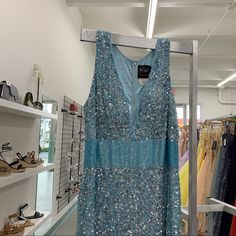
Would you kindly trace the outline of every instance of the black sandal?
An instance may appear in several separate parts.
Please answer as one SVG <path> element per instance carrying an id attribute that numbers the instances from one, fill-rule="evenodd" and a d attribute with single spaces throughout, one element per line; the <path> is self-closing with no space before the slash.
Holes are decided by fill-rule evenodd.
<path id="1" fill-rule="evenodd" d="M 20 207 L 19 208 L 19 214 L 18 216 L 19 220 L 33 219 L 37 219 L 43 217 L 44 215 L 44 214 L 37 211 L 35 211 L 33 215 L 29 216 L 25 216 L 23 213 L 23 211 L 27 209 L 29 206 L 27 203 L 26 204 Z"/>

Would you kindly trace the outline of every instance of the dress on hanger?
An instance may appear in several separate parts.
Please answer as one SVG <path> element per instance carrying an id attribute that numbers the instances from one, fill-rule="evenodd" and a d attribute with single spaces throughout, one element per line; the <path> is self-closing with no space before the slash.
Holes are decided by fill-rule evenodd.
<path id="1" fill-rule="evenodd" d="M 236 143 L 236 135 L 231 134 L 229 130 L 228 132 L 222 135 L 222 148 L 221 157 L 220 161 L 216 180 L 215 195 L 217 199 L 232 205 L 234 204 L 235 194 L 235 177 Z M 228 213 L 222 212 L 218 212 L 214 214 L 214 220 L 213 231 L 214 235 L 218 236 L 227 234 L 223 234 L 226 229 L 225 227 L 227 226 L 227 230 L 230 231 L 230 227 L 229 223 L 232 222 L 228 220 L 225 223 L 225 218 L 229 218 L 232 220 L 232 215 L 228 215 Z M 229 195 L 226 193 L 228 192 L 232 193 Z M 234 175 L 234 179 L 230 178 Z"/>
<path id="2" fill-rule="evenodd" d="M 180 158 L 184 155 L 188 148 L 187 133 L 186 129 L 184 128 L 181 130 L 181 134 L 179 140 L 179 158 Z"/>
<path id="3" fill-rule="evenodd" d="M 170 42 L 165 39 L 158 39 L 155 50 L 151 51 L 147 56 L 138 61 L 134 61 L 123 55 L 116 46 L 112 44 L 110 33 L 98 30 L 96 44 L 96 55 L 95 72 L 89 97 L 84 107 L 85 115 L 85 154 L 83 174 L 78 205 L 78 216 L 77 235 L 123 235 L 180 235 L 180 223 L 181 217 L 178 167 L 178 128 L 175 102 L 171 90 L 169 75 L 169 64 Z M 143 85 L 143 81 L 139 81 L 137 76 L 139 65 L 147 65 L 151 66 L 149 77 Z"/>
<path id="4" fill-rule="evenodd" d="M 208 134 L 207 140 L 206 153 L 205 157 L 203 161 L 197 177 L 197 204 L 199 205 L 203 205 L 207 203 L 205 201 L 207 197 L 209 197 L 212 178 L 214 168 L 214 165 L 217 153 L 218 145 L 220 141 L 220 136 L 217 131 L 219 130 L 211 129 Z M 203 213 L 199 213 L 198 216 L 198 222 L 199 220 L 198 228 L 198 232 L 200 232 L 202 236 L 203 235 L 204 235 L 206 224 L 205 214 Z"/>
<path id="5" fill-rule="evenodd" d="M 181 170 L 184 165 L 189 159 L 189 150 L 187 150 L 184 155 L 180 158 L 179 163 L 179 169 Z"/>
<path id="6" fill-rule="evenodd" d="M 187 206 L 188 204 L 188 197 L 189 185 L 188 187 L 189 181 L 189 160 L 187 160 L 182 167 L 179 172 L 180 178 L 180 183 L 181 201 L 181 205 L 183 206 Z M 207 136 L 205 132 L 203 131 L 200 136 L 197 153 L 197 168 L 199 174 L 206 150 L 206 138 Z"/>

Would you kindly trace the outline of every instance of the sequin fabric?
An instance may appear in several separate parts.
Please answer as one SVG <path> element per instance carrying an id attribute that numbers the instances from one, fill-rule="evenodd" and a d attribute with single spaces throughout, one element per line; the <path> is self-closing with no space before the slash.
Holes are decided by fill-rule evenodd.
<path id="1" fill-rule="evenodd" d="M 97 34 L 95 71 L 89 97 L 85 105 L 85 149 L 84 172 L 81 179 L 81 188 L 78 203 L 78 216 L 77 235 L 105 235 L 109 236 L 116 235 L 146 235 L 180 235 L 180 203 L 178 165 L 178 132 L 175 102 L 171 90 L 169 74 L 169 40 L 163 39 L 157 39 L 156 49 L 151 51 L 147 56 L 138 61 L 134 61 L 124 56 L 112 42 L 110 33 L 98 30 Z M 137 71 L 137 66 L 146 64 L 152 67 L 148 80 L 142 85 L 138 84 Z"/>

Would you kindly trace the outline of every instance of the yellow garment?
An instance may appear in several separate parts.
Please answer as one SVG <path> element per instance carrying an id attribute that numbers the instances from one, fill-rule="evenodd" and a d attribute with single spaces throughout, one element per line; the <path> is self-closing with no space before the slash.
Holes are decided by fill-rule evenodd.
<path id="1" fill-rule="evenodd" d="M 183 206 L 187 206 L 188 202 L 188 194 L 189 190 L 188 186 L 189 178 L 189 161 L 187 161 L 180 171 L 179 173 L 180 179 L 180 183 L 181 201 L 181 205 Z M 202 165 L 203 160 L 204 160 L 206 145 L 206 140 L 207 136 L 205 131 L 203 130 L 200 136 L 197 154 L 197 169 L 199 173 L 199 171 Z"/>
<path id="2" fill-rule="evenodd" d="M 187 206 L 188 200 L 188 192 L 189 188 L 188 190 L 189 173 L 189 161 L 187 161 L 184 165 L 180 171 L 179 175 L 180 179 L 180 184 L 181 200 L 181 205 L 183 206 Z"/>
<path id="3" fill-rule="evenodd" d="M 197 185 L 197 205 L 201 205 L 205 204 L 205 200 L 209 195 L 211 182 L 212 180 L 213 168 L 217 153 L 218 148 L 220 141 L 220 136 L 218 132 L 217 134 L 217 130 L 211 130 L 208 136 L 208 138 L 206 146 L 206 154 L 201 168 L 198 174 Z M 201 234 L 205 232 L 205 214 L 201 213 L 199 214 L 198 215 L 199 224 L 198 226 L 198 230 Z M 217 145 L 215 150 L 212 149 L 212 145 L 215 140 L 217 143 Z"/>

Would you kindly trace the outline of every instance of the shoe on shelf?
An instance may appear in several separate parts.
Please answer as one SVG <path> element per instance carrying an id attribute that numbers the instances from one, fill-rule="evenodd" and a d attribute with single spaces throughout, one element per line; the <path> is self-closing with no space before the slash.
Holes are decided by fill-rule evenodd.
<path id="1" fill-rule="evenodd" d="M 39 165 L 43 164 L 44 162 L 45 161 L 40 158 L 37 158 L 35 155 L 35 151 L 31 151 L 33 152 L 28 152 L 27 155 L 28 156 L 26 160 L 28 161 L 26 162 L 37 163 Z"/>
<path id="2" fill-rule="evenodd" d="M 23 227 L 19 227 L 17 223 L 16 225 L 17 220 L 15 218 L 15 214 L 13 215 L 11 215 L 8 217 L 9 219 L 8 223 L 5 224 L 3 230 L 0 231 L 0 236 L 8 236 L 8 235 L 10 236 L 23 235 L 25 228 Z"/>
<path id="3" fill-rule="evenodd" d="M 8 163 L 6 159 L 3 155 L 3 153 L 12 151 L 12 147 L 9 146 L 10 143 L 6 143 L 2 145 L 2 149 L 0 153 L 0 162 L 1 170 L 3 170 L 2 173 L 5 174 L 10 171 L 14 173 L 20 173 L 25 171 L 25 169 L 19 161 L 17 160 L 10 163 Z"/>
<path id="4" fill-rule="evenodd" d="M 25 216 L 23 212 L 24 211 L 30 206 L 26 203 L 26 204 L 23 205 L 19 207 L 19 212 L 18 219 L 21 220 L 32 219 L 36 219 L 40 218 L 44 216 L 44 214 L 37 211 L 35 211 L 32 215 L 28 216 Z"/>
<path id="5" fill-rule="evenodd" d="M 27 92 L 24 99 L 24 103 L 22 103 L 26 106 L 32 107 L 33 108 L 34 107 L 33 102 L 33 96 L 31 92 Z"/>
<path id="6" fill-rule="evenodd" d="M 19 152 L 15 155 L 17 155 L 19 159 L 17 159 L 22 166 L 26 168 L 34 168 L 38 166 L 38 163 L 34 160 L 28 158 L 28 155 L 22 156 Z"/>
<path id="7" fill-rule="evenodd" d="M 9 165 L 4 162 L 3 163 L 0 159 L 0 176 L 9 176 L 12 172 L 11 167 L 10 169 Z"/>
<path id="8" fill-rule="evenodd" d="M 35 223 L 27 219 L 22 223 L 19 223 L 18 219 L 18 215 L 16 212 L 15 214 L 9 215 L 8 219 L 9 219 L 8 223 L 6 223 L 3 230 L 1 231 L 0 232 L 0 236 L 10 235 L 13 236 L 17 235 L 21 235 L 23 234 L 26 227 L 30 227 L 35 225 Z"/>
<path id="9" fill-rule="evenodd" d="M 20 161 L 15 161 L 9 164 L 9 163 L 4 160 L 0 159 L 0 175 L 4 176 L 5 174 L 7 175 L 13 173 L 21 173 L 25 171 L 25 168 L 18 162 Z M 1 155 L 0 156 L 2 159 Z"/>

